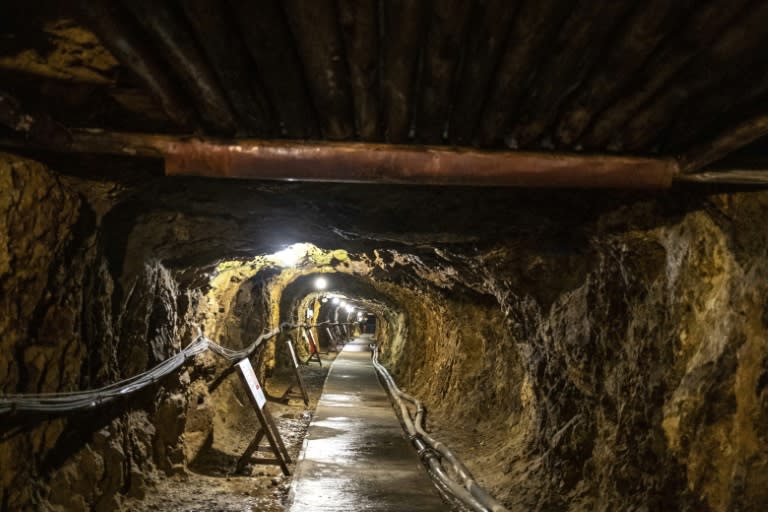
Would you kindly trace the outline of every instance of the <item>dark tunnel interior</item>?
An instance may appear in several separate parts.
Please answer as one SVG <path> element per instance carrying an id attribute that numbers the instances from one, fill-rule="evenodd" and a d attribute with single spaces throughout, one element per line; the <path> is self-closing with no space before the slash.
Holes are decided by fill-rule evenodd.
<path id="1" fill-rule="evenodd" d="M 768 3 L 728 0 L 693 2 L 439 0 L 179 1 L 34 0 L 0 3 L 0 511 L 304 511 L 289 507 L 296 480 L 278 465 L 243 458 L 263 422 L 235 363 L 249 360 L 295 470 L 312 436 L 308 434 L 335 364 L 351 346 L 388 373 L 376 373 L 414 460 L 450 459 L 411 431 L 388 380 L 425 407 L 409 402 L 429 433 L 454 452 L 477 481 L 468 486 L 499 505 L 473 508 L 447 499 L 444 510 L 760 512 L 768 509 L 768 202 L 766 163 L 768 132 Z M 367 447 L 383 459 L 394 458 L 388 445 Z"/>
<path id="2" fill-rule="evenodd" d="M 580 192 L 267 184 L 155 178 L 139 183 L 74 175 L 21 157 L 3 156 L 3 180 L 14 194 L 4 194 L 4 243 L 2 380 L 4 393 L 94 388 L 141 372 L 190 344 L 199 330 L 226 348 L 244 348 L 258 335 L 285 322 L 304 322 L 308 308 L 320 322 L 334 314 L 336 297 L 377 318 L 375 336 L 384 362 L 407 392 L 418 395 L 429 408 L 429 425 L 457 450 L 482 483 L 511 508 L 536 505 L 621 508 L 640 503 L 695 509 L 705 503 L 758 503 L 764 494 L 761 445 L 766 423 L 765 231 L 761 222 L 768 196 L 757 191 L 672 190 L 661 195 Z M 236 380 L 219 380 L 224 364 L 205 354 L 137 396 L 85 415 L 23 417 L 8 423 L 1 442 L 4 508 L 36 498 L 67 509 L 105 509 L 155 494 L 161 475 L 201 473 L 212 478 L 233 459 L 244 428 L 254 425 Z M 269 388 L 278 384 L 289 361 L 273 339 L 259 354 L 257 371 Z M 329 334 L 319 327 L 313 333 L 323 352 L 330 349 Z M 300 360 L 308 356 L 306 344 L 293 334 Z M 730 473 L 741 470 L 746 487 L 736 487 Z M 731 450 L 713 452 L 725 435 Z"/>

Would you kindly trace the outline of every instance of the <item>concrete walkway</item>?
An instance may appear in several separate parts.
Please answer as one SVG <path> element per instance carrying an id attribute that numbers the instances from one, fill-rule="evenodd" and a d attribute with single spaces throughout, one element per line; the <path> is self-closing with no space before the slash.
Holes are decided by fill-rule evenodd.
<path id="1" fill-rule="evenodd" d="M 401 511 L 443 512 L 450 509 L 441 499 L 403 431 L 386 393 L 378 381 L 368 348 L 371 338 L 363 336 L 349 343 L 334 361 L 308 432 L 291 487 L 291 512 L 312 512 L 341 511 L 346 512 Z"/>

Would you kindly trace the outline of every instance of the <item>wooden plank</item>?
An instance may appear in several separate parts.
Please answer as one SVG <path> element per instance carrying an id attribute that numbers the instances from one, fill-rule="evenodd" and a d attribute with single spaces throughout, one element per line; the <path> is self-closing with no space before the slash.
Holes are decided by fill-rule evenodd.
<path id="1" fill-rule="evenodd" d="M 286 12 L 305 72 L 314 105 L 320 120 L 323 137 L 333 140 L 351 139 L 354 134 L 354 127 L 348 74 L 346 70 L 344 49 L 336 16 L 335 2 L 331 0 L 313 0 L 309 2 L 301 0 L 284 0 L 282 4 Z"/>
<path id="2" fill-rule="evenodd" d="M 453 144 L 470 144 L 477 127 L 491 80 L 504 47 L 512 18 L 520 2 L 511 2 L 507 0 L 485 0 L 475 2 L 475 9 L 470 21 L 465 43 L 466 47 L 461 70 L 457 79 L 456 91 L 449 129 L 449 138 Z"/>
<path id="3" fill-rule="evenodd" d="M 695 0 L 651 0 L 646 4 L 636 6 L 634 12 L 624 28 L 618 31 L 618 39 L 610 44 L 593 71 L 570 99 L 565 102 L 555 133 L 555 138 L 560 145 L 571 146 L 579 139 L 594 118 L 607 104 L 615 99 L 626 86 L 632 82 L 636 74 L 665 36 L 677 25 L 682 14 L 690 10 Z"/>
<path id="4" fill-rule="evenodd" d="M 758 114 L 737 124 L 716 136 L 696 146 L 679 157 L 681 174 L 687 174 L 694 173 L 719 160 L 731 153 L 745 146 L 759 138 L 768 135 L 768 114 Z"/>
<path id="5" fill-rule="evenodd" d="M 544 58 L 542 67 L 523 98 L 512 132 L 516 147 L 529 148 L 534 146 L 554 122 L 561 104 L 569 93 L 577 89 L 603 50 L 609 36 L 621 22 L 630 4 L 613 0 L 592 0 L 585 2 L 581 2 L 574 8 L 555 38 L 551 54 Z"/>
<path id="6" fill-rule="evenodd" d="M 573 9 L 572 2 L 565 0 L 525 0 L 513 20 L 503 54 L 492 83 L 488 99 L 485 104 L 476 139 L 481 146 L 491 146 L 501 144 L 505 130 L 515 115 L 522 95 L 528 89 L 540 61 L 545 54 L 550 42 L 568 13 Z"/>
<path id="7" fill-rule="evenodd" d="M 279 431 L 275 423 L 270 411 L 265 407 L 263 411 L 265 418 L 270 427 L 267 432 L 268 436 L 270 429 L 274 434 L 276 443 L 279 451 L 282 455 L 281 459 L 288 463 L 292 463 L 292 460 L 283 441 L 281 436 L 279 435 Z M 284 473 L 287 475 L 288 473 Z"/>
<path id="8" fill-rule="evenodd" d="M 207 0 L 182 0 L 181 5 L 188 21 L 219 80 L 227 97 L 230 101 L 243 132 L 254 135 L 265 135 L 273 133 L 274 126 L 270 108 L 255 72 L 251 58 L 238 32 L 232 30 L 231 16 L 225 3 L 211 2 Z"/>
<path id="9" fill-rule="evenodd" d="M 334 334 L 331 328 L 332 327 L 325 327 L 329 342 L 329 352 L 338 352 L 338 343 Z"/>
<path id="10" fill-rule="evenodd" d="M 184 94 L 177 89 L 165 65 L 155 54 L 128 15 L 117 3 L 105 0 L 77 0 L 78 14 L 88 28 L 92 29 L 104 45 L 120 63 L 136 75 L 143 84 L 157 99 L 162 109 L 172 121 L 182 128 L 191 129 L 198 125 L 197 116 Z"/>
<path id="11" fill-rule="evenodd" d="M 294 374 L 296 380 L 295 385 L 298 385 L 304 402 L 305 406 L 309 406 L 309 397 L 300 371 L 299 366 L 299 362 L 292 341 L 289 337 L 285 342 L 288 353 L 289 359 L 293 368 Z M 291 384 L 286 390 L 281 397 L 283 400 L 287 400 L 289 395 L 292 393 L 294 384 Z"/>
<path id="12" fill-rule="evenodd" d="M 391 0 L 382 3 L 383 40 L 387 41 L 383 49 L 383 66 L 381 71 L 382 107 L 385 140 L 395 143 L 401 143 L 408 139 L 415 95 L 414 94 L 419 60 L 424 32 L 427 2 L 423 0 Z"/>
<path id="13" fill-rule="evenodd" d="M 232 0 L 228 3 L 232 8 L 243 39 L 255 63 L 269 99 L 281 123 L 279 130 L 282 136 L 294 138 L 310 138 L 318 135 L 316 115 L 305 85 L 304 73 L 288 26 L 280 4 L 277 0 Z"/>
<path id="14" fill-rule="evenodd" d="M 637 152 L 643 150 L 679 115 L 685 115 L 685 110 L 695 110 L 697 106 L 696 98 L 716 91 L 724 81 L 743 79 L 745 67 L 750 68 L 758 60 L 764 59 L 765 43 L 768 38 L 768 2 L 764 2 L 746 12 L 722 33 L 716 41 L 705 49 L 694 59 L 658 94 L 634 115 L 631 120 L 616 138 L 621 141 L 617 146 L 624 150 Z"/>
<path id="15" fill-rule="evenodd" d="M 745 70 L 745 74 L 727 84 L 723 84 L 715 91 L 711 91 L 707 96 L 696 98 L 696 108 L 687 110 L 684 115 L 678 116 L 660 138 L 661 144 L 661 151 L 667 154 L 674 154 L 683 151 L 696 141 L 704 138 L 702 134 L 710 133 L 724 124 L 723 119 L 745 118 L 750 116 L 743 113 L 756 111 L 755 103 L 768 94 L 768 53 L 763 53 L 763 59 L 749 69 Z"/>
<path id="16" fill-rule="evenodd" d="M 639 80 L 633 83 L 630 90 L 619 96 L 614 102 L 595 118 L 593 125 L 587 130 L 581 140 L 584 147 L 604 149 L 614 136 L 649 99 L 653 96 L 692 59 L 712 42 L 743 8 L 749 0 L 715 0 L 701 6 L 692 13 L 691 17 L 680 30 L 670 36 L 659 50 L 652 55 L 638 75 Z"/>
<path id="17" fill-rule="evenodd" d="M 434 0 L 431 6 L 429 27 L 423 53 L 424 62 L 420 85 L 420 96 L 416 113 L 415 126 L 415 136 L 418 141 L 431 144 L 441 143 L 448 122 L 456 72 L 459 62 L 464 40 L 464 31 L 472 4 L 470 0 Z"/>
<path id="18" fill-rule="evenodd" d="M 245 467 L 249 462 L 253 462 L 251 457 L 254 452 L 258 450 L 259 445 L 265 434 L 264 429 L 260 428 L 254 438 L 249 444 L 237 462 L 235 472 L 240 474 L 244 471 Z M 263 463 L 271 463 L 271 460 L 263 460 Z"/>
<path id="19" fill-rule="evenodd" d="M 305 362 L 307 365 L 312 361 L 316 361 L 322 368 L 322 362 L 319 356 L 319 350 L 318 346 L 310 329 L 304 326 L 302 333 L 305 339 L 306 343 L 308 347 L 309 355 Z"/>
<path id="20" fill-rule="evenodd" d="M 768 169 L 711 169 L 713 170 L 697 171 L 691 174 L 683 174 L 678 177 L 679 181 L 698 183 L 709 183 L 757 186 L 768 186 Z"/>
<path id="21" fill-rule="evenodd" d="M 345 46 L 345 51 L 351 84 L 356 130 L 359 138 L 366 141 L 378 140 L 381 135 L 378 87 L 379 36 L 378 15 L 378 3 L 374 0 L 338 0 L 341 28 Z"/>
<path id="22" fill-rule="evenodd" d="M 209 64 L 195 43 L 192 34 L 179 13 L 172 11 L 169 4 L 150 0 L 126 0 L 122 3 L 128 8 L 157 44 L 167 65 L 175 71 L 194 100 L 196 107 L 209 127 L 219 133 L 230 134 L 236 131 L 237 125 L 227 98 Z"/>

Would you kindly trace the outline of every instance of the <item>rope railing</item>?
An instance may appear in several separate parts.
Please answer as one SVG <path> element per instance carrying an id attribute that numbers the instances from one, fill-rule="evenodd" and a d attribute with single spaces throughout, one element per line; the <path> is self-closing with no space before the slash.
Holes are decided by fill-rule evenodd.
<path id="1" fill-rule="evenodd" d="M 261 344 L 283 331 L 301 327 L 301 324 L 282 323 L 278 328 L 262 334 L 252 343 L 243 349 L 235 350 L 220 345 L 200 334 L 188 345 L 180 351 L 147 371 L 100 388 L 67 392 L 11 394 L 0 395 L 0 415 L 15 412 L 46 413 L 64 413 L 92 409 L 118 399 L 129 396 L 158 381 L 183 365 L 192 358 L 208 350 L 229 361 L 235 362 L 251 356 Z"/>
<path id="2" fill-rule="evenodd" d="M 252 343 L 243 349 L 235 350 L 220 345 L 200 334 L 188 345 L 180 351 L 147 371 L 100 388 L 86 390 L 49 393 L 0 394 L 0 415 L 15 412 L 46 413 L 64 413 L 92 409 L 117 399 L 129 396 L 158 381 L 183 365 L 190 359 L 208 350 L 229 361 L 235 362 L 251 356 L 262 343 L 284 331 L 305 327 L 348 325 L 350 324 L 326 321 L 314 324 L 284 322 L 277 328 L 262 334 Z"/>
<path id="3" fill-rule="evenodd" d="M 414 397 L 400 390 L 385 367 L 378 362 L 378 346 L 374 346 L 372 363 L 384 381 L 393 399 L 399 408 L 405 428 L 412 442 L 429 469 L 439 488 L 449 493 L 458 500 L 466 507 L 475 512 L 510 512 L 503 505 L 477 484 L 470 472 L 457 456 L 450 451 L 446 446 L 429 435 L 423 427 L 426 411 L 422 403 Z M 405 402 L 411 403 L 416 410 L 415 418 Z M 451 473 L 458 478 L 453 478 L 445 468 L 446 462 Z"/>

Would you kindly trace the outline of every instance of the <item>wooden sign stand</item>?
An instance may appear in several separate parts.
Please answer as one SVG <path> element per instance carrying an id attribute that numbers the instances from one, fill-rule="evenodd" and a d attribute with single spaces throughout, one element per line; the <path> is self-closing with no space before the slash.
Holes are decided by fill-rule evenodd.
<path id="1" fill-rule="evenodd" d="M 298 383 L 305 406 L 309 406 L 309 399 L 299 368 L 299 363 L 292 340 L 289 337 L 286 341 L 286 344 L 294 371 L 296 382 L 291 384 L 286 390 L 281 397 L 281 400 L 287 402 L 289 396 L 292 392 L 295 385 Z"/>
<path id="2" fill-rule="evenodd" d="M 319 352 L 318 347 L 315 341 L 311 331 L 308 327 L 304 326 L 303 328 L 304 336 L 307 341 L 308 346 L 310 355 L 304 363 L 308 365 L 313 360 L 319 363 L 322 368 L 322 362 L 319 356 Z"/>
<path id="3" fill-rule="evenodd" d="M 257 432 L 255 437 L 237 462 L 236 472 L 241 473 L 248 462 L 253 462 L 264 464 L 275 464 L 280 466 L 284 475 L 291 475 L 287 465 L 292 462 L 277 428 L 271 415 L 266 407 L 267 403 L 266 398 L 257 378 L 249 359 L 245 358 L 236 364 L 237 370 L 243 384 L 253 405 L 261 427 Z M 259 444 L 265 436 L 276 459 L 251 459 L 252 454 L 258 450 Z"/>

